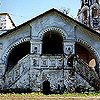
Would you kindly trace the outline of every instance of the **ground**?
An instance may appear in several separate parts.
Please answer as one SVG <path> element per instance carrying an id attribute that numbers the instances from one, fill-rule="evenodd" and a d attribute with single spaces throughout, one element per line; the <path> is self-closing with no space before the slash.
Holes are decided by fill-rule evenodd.
<path id="1" fill-rule="evenodd" d="M 0 100 L 100 100 L 100 93 L 66 93 L 59 95 L 61 94 L 54 94 L 48 95 L 44 95 L 41 93 L 33 93 L 23 94 L 25 93 L 20 94 L 16 94 L 12 93 L 14 94 L 0 94 Z"/>

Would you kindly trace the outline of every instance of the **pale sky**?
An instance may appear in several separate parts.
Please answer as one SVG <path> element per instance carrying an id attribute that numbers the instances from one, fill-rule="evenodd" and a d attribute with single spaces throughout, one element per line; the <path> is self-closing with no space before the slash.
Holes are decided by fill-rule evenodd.
<path id="1" fill-rule="evenodd" d="M 70 9 L 69 16 L 73 16 L 75 19 L 77 14 L 79 7 L 80 9 L 80 0 L 0 0 L 1 5 L 0 6 L 0 12 L 5 12 L 9 13 L 9 14 L 16 25 L 19 25 L 40 14 L 53 8 L 58 9 L 58 10 L 62 8 L 67 8 L 65 9 L 69 8 Z"/>

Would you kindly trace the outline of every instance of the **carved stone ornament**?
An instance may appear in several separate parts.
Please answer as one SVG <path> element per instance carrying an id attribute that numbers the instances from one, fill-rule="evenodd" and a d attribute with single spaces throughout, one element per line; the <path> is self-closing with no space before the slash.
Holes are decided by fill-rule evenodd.
<path id="1" fill-rule="evenodd" d="M 48 64 L 47 59 L 42 59 L 41 62 L 41 67 L 45 67 L 49 65 L 47 64 L 47 62 Z"/>
<path id="2" fill-rule="evenodd" d="M 69 54 L 68 55 L 73 53 L 73 45 L 66 45 L 65 48 L 65 54 Z"/>
<path id="3" fill-rule="evenodd" d="M 39 54 L 40 52 L 40 44 L 33 44 L 32 47 L 32 53 L 35 54 Z"/>

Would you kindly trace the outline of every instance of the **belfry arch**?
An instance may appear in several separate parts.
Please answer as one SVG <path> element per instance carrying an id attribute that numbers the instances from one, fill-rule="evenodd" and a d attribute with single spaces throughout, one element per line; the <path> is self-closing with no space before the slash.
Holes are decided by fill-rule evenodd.
<path id="1" fill-rule="evenodd" d="M 51 30 L 53 31 L 49 31 L 45 33 L 44 33 L 42 41 L 43 42 L 42 45 L 42 54 L 63 54 L 63 38 L 61 34 L 59 32 L 55 31 Z"/>
<path id="2" fill-rule="evenodd" d="M 5 70 L 8 70 L 16 65 L 19 60 L 25 56 L 30 53 L 30 42 L 28 41 L 24 41 L 26 42 L 23 42 L 15 46 L 10 52 L 7 58 L 7 69 Z"/>

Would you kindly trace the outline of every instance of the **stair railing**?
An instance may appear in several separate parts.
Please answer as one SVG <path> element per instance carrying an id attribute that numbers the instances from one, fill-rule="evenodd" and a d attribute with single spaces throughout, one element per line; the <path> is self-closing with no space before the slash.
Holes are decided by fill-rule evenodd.
<path id="1" fill-rule="evenodd" d="M 29 69 L 29 67 L 28 67 L 30 64 L 29 65 L 30 61 L 29 63 L 30 58 L 29 54 L 27 55 L 20 60 L 18 62 L 11 70 L 6 72 L 5 75 L 5 79 L 6 87 L 10 88 L 8 87 L 10 87 L 20 79 Z"/>
<path id="2" fill-rule="evenodd" d="M 74 66 L 76 73 L 80 75 L 93 87 L 97 89 L 98 87 L 99 89 L 98 82 L 100 81 L 98 75 L 94 69 L 90 67 L 89 66 L 89 65 L 80 58 L 78 57 L 80 56 L 76 56 L 74 59 Z"/>

